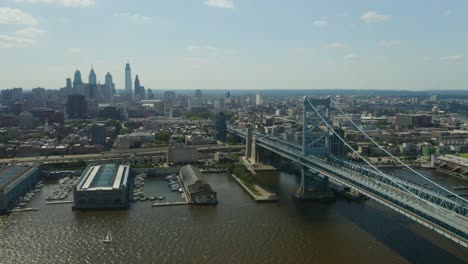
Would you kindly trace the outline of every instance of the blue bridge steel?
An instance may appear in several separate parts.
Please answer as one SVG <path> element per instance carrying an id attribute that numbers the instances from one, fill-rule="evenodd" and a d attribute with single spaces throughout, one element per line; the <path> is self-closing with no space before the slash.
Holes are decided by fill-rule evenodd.
<path id="1" fill-rule="evenodd" d="M 259 132 L 252 132 L 250 128 L 242 128 L 231 125 L 228 126 L 228 131 L 243 138 L 254 137 L 246 141 L 282 156 L 299 165 L 349 187 L 398 212 L 465 247 L 468 247 L 468 201 L 419 174 L 423 181 L 411 181 L 407 179 L 385 174 L 362 157 L 336 132 L 330 124 L 330 99 L 312 99 L 304 96 L 304 112 L 302 146 L 297 145 Z M 340 157 L 332 155 L 329 151 L 330 135 L 335 135 L 367 164 L 352 162 Z M 307 113 L 310 109 L 312 114 Z"/>

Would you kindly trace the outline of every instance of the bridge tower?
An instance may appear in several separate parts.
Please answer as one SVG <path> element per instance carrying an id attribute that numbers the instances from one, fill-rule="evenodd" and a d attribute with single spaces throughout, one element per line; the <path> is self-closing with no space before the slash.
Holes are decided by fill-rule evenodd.
<path id="1" fill-rule="evenodd" d="M 330 97 L 324 99 L 322 98 L 312 98 L 305 96 L 303 103 L 303 122 L 302 145 L 302 153 L 303 157 L 310 155 L 323 156 L 327 156 L 330 152 L 330 130 L 319 116 L 320 115 L 325 119 L 328 124 L 330 124 L 330 107 L 331 101 Z"/>
<path id="2" fill-rule="evenodd" d="M 311 171 L 306 167 L 301 167 L 301 179 L 300 184 L 297 189 L 293 195 L 293 198 L 303 201 L 307 200 L 312 201 L 317 201 L 326 202 L 335 201 L 336 197 L 329 187 L 329 181 L 328 177 L 321 175 L 317 172 Z"/>

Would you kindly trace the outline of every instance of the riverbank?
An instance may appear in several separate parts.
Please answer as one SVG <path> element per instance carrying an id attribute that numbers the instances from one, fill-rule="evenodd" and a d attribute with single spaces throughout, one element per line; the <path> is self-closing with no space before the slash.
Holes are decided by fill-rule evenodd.
<path id="1" fill-rule="evenodd" d="M 279 200 L 278 196 L 274 193 L 269 192 L 260 186 L 256 184 L 251 184 L 249 189 L 249 187 L 246 183 L 235 175 L 234 174 L 230 174 L 232 178 L 233 178 L 240 184 L 243 189 L 249 193 L 249 194 L 255 201 L 260 202 L 275 201 Z M 255 188 L 252 191 L 251 188 Z"/>

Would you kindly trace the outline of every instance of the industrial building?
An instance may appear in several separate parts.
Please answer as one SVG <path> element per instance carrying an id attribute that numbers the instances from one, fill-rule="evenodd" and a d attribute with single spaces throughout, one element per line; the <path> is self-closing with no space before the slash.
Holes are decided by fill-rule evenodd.
<path id="1" fill-rule="evenodd" d="M 81 176 L 77 184 L 74 189 L 74 209 L 114 209 L 125 208 L 129 206 L 130 170 L 130 165 L 106 164 L 102 165 L 88 166 Z"/>
<path id="2" fill-rule="evenodd" d="M 197 162 L 198 160 L 198 150 L 196 146 L 192 146 L 181 144 L 175 144 L 168 147 L 166 160 L 168 164 L 189 163 Z"/>
<path id="3" fill-rule="evenodd" d="M 41 176 L 41 172 L 38 166 L 33 165 L 29 166 L 23 165 L 21 166 L 15 165 L 5 167 L 0 170 L 0 214 L 5 213 L 13 208 L 16 202 L 24 195 L 35 187 L 36 183 L 40 180 Z"/>
<path id="4" fill-rule="evenodd" d="M 194 166 L 190 165 L 182 166 L 179 172 L 179 176 L 182 181 L 185 194 L 185 196 L 190 204 L 217 204 L 217 194 L 206 181 L 198 168 Z"/>

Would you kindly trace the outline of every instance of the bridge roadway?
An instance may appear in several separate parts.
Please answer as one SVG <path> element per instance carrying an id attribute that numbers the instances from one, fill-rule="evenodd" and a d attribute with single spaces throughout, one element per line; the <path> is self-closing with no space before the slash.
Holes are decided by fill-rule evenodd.
<path id="1" fill-rule="evenodd" d="M 361 167 L 359 171 L 335 163 L 331 163 L 327 160 L 313 156 L 302 157 L 302 150 L 299 146 L 286 142 L 280 140 L 270 139 L 261 134 L 256 133 L 258 145 L 282 156 L 296 163 L 318 172 L 342 184 L 358 191 L 363 194 L 384 205 L 441 234 L 459 244 L 468 248 L 468 207 L 464 204 L 460 206 L 460 204 L 432 190 L 423 188 L 413 183 L 406 182 L 400 179 L 395 178 L 391 181 L 382 177 L 371 177 L 367 171 L 363 171 Z M 228 131 L 245 138 L 246 130 L 230 127 L 229 126 Z M 408 190 L 403 190 L 402 185 Z M 444 207 L 438 205 L 444 203 Z"/>
<path id="2" fill-rule="evenodd" d="M 63 156 L 44 156 L 24 157 L 20 157 L 0 159 L 0 164 L 17 163 L 26 163 L 30 162 L 43 163 L 66 162 L 74 161 L 79 160 L 109 159 L 118 158 L 128 158 L 134 156 L 143 156 L 159 154 L 165 154 L 167 150 L 167 146 L 163 147 L 147 148 L 134 149 L 122 150 L 115 150 L 94 154 L 65 155 Z M 220 146 L 216 145 L 197 145 L 199 151 L 222 150 L 238 150 L 246 148 L 242 145 Z"/>

